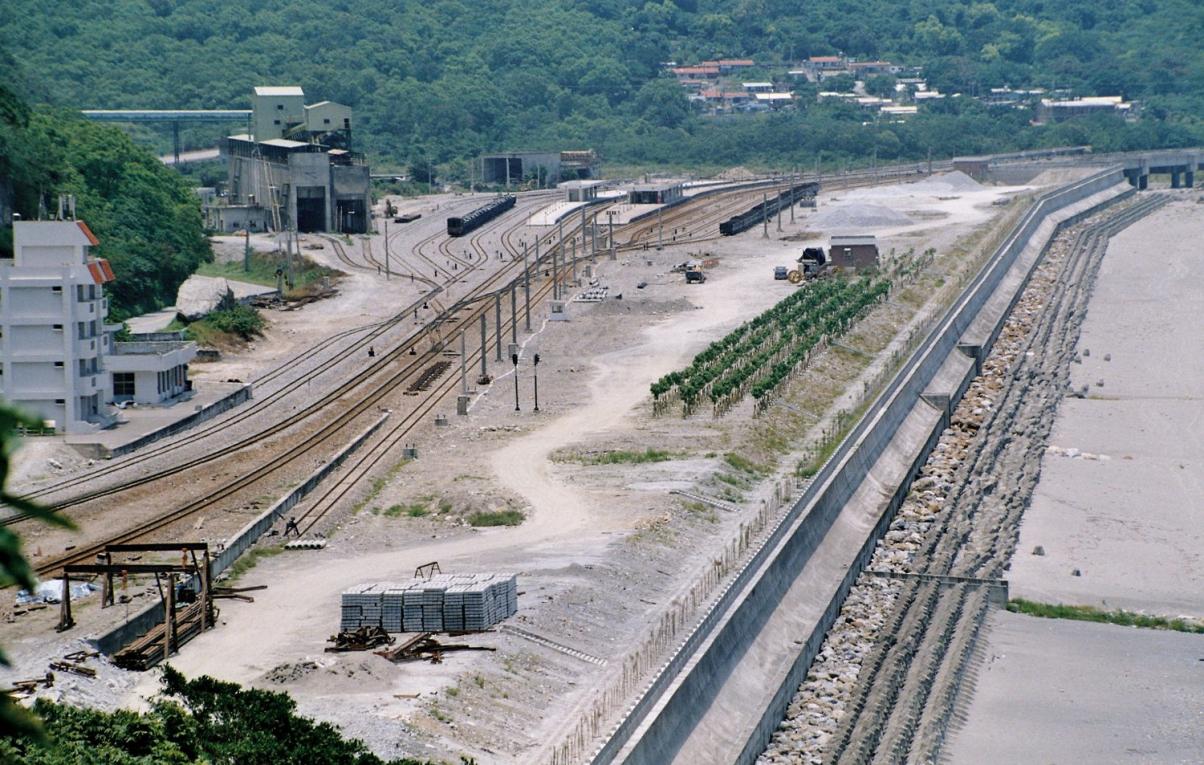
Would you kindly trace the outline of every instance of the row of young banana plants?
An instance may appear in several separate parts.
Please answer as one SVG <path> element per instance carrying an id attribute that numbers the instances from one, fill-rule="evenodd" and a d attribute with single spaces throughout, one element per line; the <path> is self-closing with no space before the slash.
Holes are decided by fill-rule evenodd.
<path id="1" fill-rule="evenodd" d="M 890 280 L 872 275 L 858 278 L 833 278 L 810 283 L 700 352 L 687 368 L 666 375 L 651 385 L 655 413 L 659 415 L 679 409 L 683 416 L 689 416 L 709 402 L 714 416 L 721 416 L 750 395 L 756 400 L 756 412 L 761 412 L 780 391 L 784 384 L 833 338 L 842 334 L 875 305 L 886 299 L 892 289 Z"/>

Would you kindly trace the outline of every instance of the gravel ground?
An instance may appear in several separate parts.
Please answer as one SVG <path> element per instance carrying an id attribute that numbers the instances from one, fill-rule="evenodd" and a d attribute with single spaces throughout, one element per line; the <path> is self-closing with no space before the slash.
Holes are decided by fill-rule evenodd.
<path id="1" fill-rule="evenodd" d="M 174 663 L 183 669 L 295 692 L 303 711 L 337 723 L 384 754 L 442 755 L 469 752 L 483 762 L 526 761 L 561 737 L 658 620 L 681 604 L 735 536 L 758 513 L 779 475 L 790 472 L 837 408 L 852 407 L 910 327 L 923 319 L 918 307 L 948 290 L 939 286 L 961 262 L 976 227 L 1001 211 L 989 205 L 1002 194 L 989 189 L 978 196 L 932 203 L 950 217 L 879 234 L 885 250 L 934 247 L 939 251 L 930 275 L 869 318 L 845 342 L 853 351 L 828 351 L 766 417 L 755 420 L 739 408 L 724 418 L 650 418 L 646 384 L 739 321 L 780 298 L 787 288 L 769 278 L 774 265 L 790 261 L 805 243 L 808 215 L 767 242 L 757 233 L 600 264 L 604 282 L 625 298 L 593 306 L 571 306 L 571 322 L 549 322 L 525 352 L 541 351 L 539 417 L 529 411 L 529 376 L 520 375 L 523 412 L 514 413 L 511 380 L 504 377 L 476 401 L 469 419 L 451 417 L 448 428 L 427 423 L 413 435 L 421 453 L 418 462 L 388 469 L 331 519 L 327 550 L 266 558 L 242 582 L 269 584 L 253 604 L 223 603 L 223 626 L 190 643 Z M 338 592 L 348 583 L 408 575 L 416 564 L 437 558 L 449 570 L 515 570 L 520 572 L 520 626 L 609 661 L 606 670 L 504 632 L 472 638 L 498 652 L 457 654 L 443 665 L 393 665 L 360 655 L 329 660 L 320 649 L 334 627 Z M 578 453 L 652 447 L 672 451 L 675 460 L 645 465 L 594 466 L 573 461 Z M 689 256 L 720 256 L 711 282 L 689 288 L 667 269 Z M 741 513 L 688 506 L 665 491 L 682 483 L 741 504 Z M 464 525 L 472 511 L 519 508 L 528 519 L 518 528 L 474 529 Z M 723 461 L 729 451 L 765 463 L 762 474 L 743 474 Z M 112 695 L 134 705 L 155 683 L 146 675 L 135 693 Z M 533 463 L 538 469 L 517 484 L 507 466 Z M 860 354 L 880 355 L 872 366 Z"/>

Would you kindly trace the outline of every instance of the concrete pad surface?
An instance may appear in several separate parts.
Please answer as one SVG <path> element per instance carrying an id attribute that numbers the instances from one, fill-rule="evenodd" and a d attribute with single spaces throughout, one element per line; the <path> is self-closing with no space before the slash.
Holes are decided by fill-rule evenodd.
<path id="1" fill-rule="evenodd" d="M 1125 763 L 1199 763 L 1204 761 L 1204 635 L 1123 627 L 1114 625 L 1039 618 L 999 611 L 992 615 L 982 664 L 964 725 L 947 741 L 942 758 L 945 763 L 980 765 L 1027 763 L 1045 765 Z"/>
<path id="2" fill-rule="evenodd" d="M 1008 576 L 1013 597 L 1134 610 L 1165 615 L 1204 617 L 1204 429 L 1204 355 L 1201 351 L 1200 317 L 1204 311 L 1204 251 L 1197 245 L 1204 226 L 1197 203 L 1184 197 L 1140 221 L 1110 240 L 1077 346 L 1082 362 L 1071 366 L 1071 386 L 1089 391 L 1087 399 L 1066 399 L 1060 407 L 1031 505 L 1024 514 L 1018 546 Z M 1044 547 L 1044 557 L 1032 554 L 1037 545 Z"/>

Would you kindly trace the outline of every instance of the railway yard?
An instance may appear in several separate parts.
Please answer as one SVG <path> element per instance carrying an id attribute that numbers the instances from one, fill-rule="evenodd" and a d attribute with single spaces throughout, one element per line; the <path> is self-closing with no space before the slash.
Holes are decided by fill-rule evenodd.
<path id="1" fill-rule="evenodd" d="M 302 713 L 330 721 L 383 756 L 498 762 L 769 763 L 1106 761 L 1181 762 L 1202 749 L 1201 635 L 1046 619 L 1004 610 L 1009 599 L 1123 610 L 1197 624 L 1204 618 L 1199 437 L 1193 431 L 1204 376 L 1198 346 L 1200 199 L 1191 189 L 1132 192 L 1119 170 L 1067 163 L 1033 167 L 1022 183 L 978 182 L 947 167 L 821 177 L 816 208 L 790 205 L 741 234 L 720 237 L 719 224 L 800 183 L 794 177 L 694 188 L 684 202 L 617 226 L 599 205 L 545 227 L 529 220 L 561 197 L 556 191 L 517 192 L 514 205 L 463 236 L 448 236 L 447 222 L 496 198 L 483 194 L 394 199 L 400 217 L 370 236 L 303 235 L 304 255 L 341 273 L 334 297 L 269 313 L 264 337 L 192 372 L 195 380 L 251 382 L 253 399 L 189 430 L 109 461 L 60 460 L 56 471 L 30 470 L 17 490 L 72 519 L 75 530 L 8 518 L 45 580 L 122 544 L 204 542 L 227 569 L 217 584 L 245 591 L 219 600 L 217 626 L 183 643 L 169 662 L 179 670 L 291 693 Z M 443 573 L 517 573 L 518 613 L 492 630 L 437 638 L 452 645 L 434 661 L 401 661 L 369 651 L 327 652 L 344 592 L 367 582 L 404 580 L 434 561 Z M 0 639 L 13 660 L 7 681 L 27 677 L 160 602 L 155 580 L 130 580 L 110 609 L 95 595 L 75 600 L 68 630 L 58 609 L 6 606 Z M 874 234 L 882 258 L 862 302 L 838 326 L 821 322 L 863 289 L 774 280 L 775 266 L 796 267 L 801 250 L 846 233 Z M 156 692 L 156 673 L 123 671 L 101 657 L 95 677 L 72 678 L 40 693 L 66 701 L 139 707 Z M 752 322 L 799 289 L 831 296 L 808 336 Z M 752 349 L 699 387 L 650 388 L 732 333 L 731 347 Z M 265 511 L 309 481 L 297 504 L 265 518 Z M 705 282 L 689 283 L 678 266 L 692 260 L 705 269 Z M 139 560 L 161 564 L 179 553 L 169 549 Z M 282 547 L 292 529 L 307 545 Z"/>

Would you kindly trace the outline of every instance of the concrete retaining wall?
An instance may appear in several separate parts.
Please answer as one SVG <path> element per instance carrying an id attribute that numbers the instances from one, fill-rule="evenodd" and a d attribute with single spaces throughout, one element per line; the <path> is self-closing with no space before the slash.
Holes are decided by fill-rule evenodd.
<path id="1" fill-rule="evenodd" d="M 252 395 L 252 385 L 246 384 L 237 390 L 184 418 L 147 434 L 130 442 L 106 451 L 105 457 L 112 458 L 123 456 L 156 441 L 172 436 L 191 428 L 251 399 Z"/>
<path id="2" fill-rule="evenodd" d="M 1053 213 L 1123 182 L 1121 168 L 1111 168 L 1039 197 L 918 350 L 912 356 L 817 475 L 809 488 L 726 588 L 612 732 L 591 761 L 659 764 L 671 762 L 740 659 L 749 643 L 772 612 L 844 507 L 916 407 L 918 401 L 1043 221 Z M 854 580 L 864 566 L 908 486 L 905 480 L 861 547 L 826 610 L 784 679 L 773 691 L 761 720 L 744 746 L 738 762 L 751 762 L 767 742 Z M 912 461 L 908 476 L 920 465 L 941 432 L 944 412 L 933 422 L 924 447 Z"/>
<path id="3" fill-rule="evenodd" d="M 282 515 L 295 506 L 337 468 L 375 432 L 381 427 L 389 415 L 384 414 L 325 463 L 310 474 L 307 478 L 233 536 L 211 561 L 210 576 L 215 577 L 226 570 L 237 558 L 254 544 Z M 88 639 L 96 649 L 106 654 L 114 653 L 161 622 L 163 617 L 163 605 L 157 602 L 145 608 L 124 623 L 97 637 Z"/>

